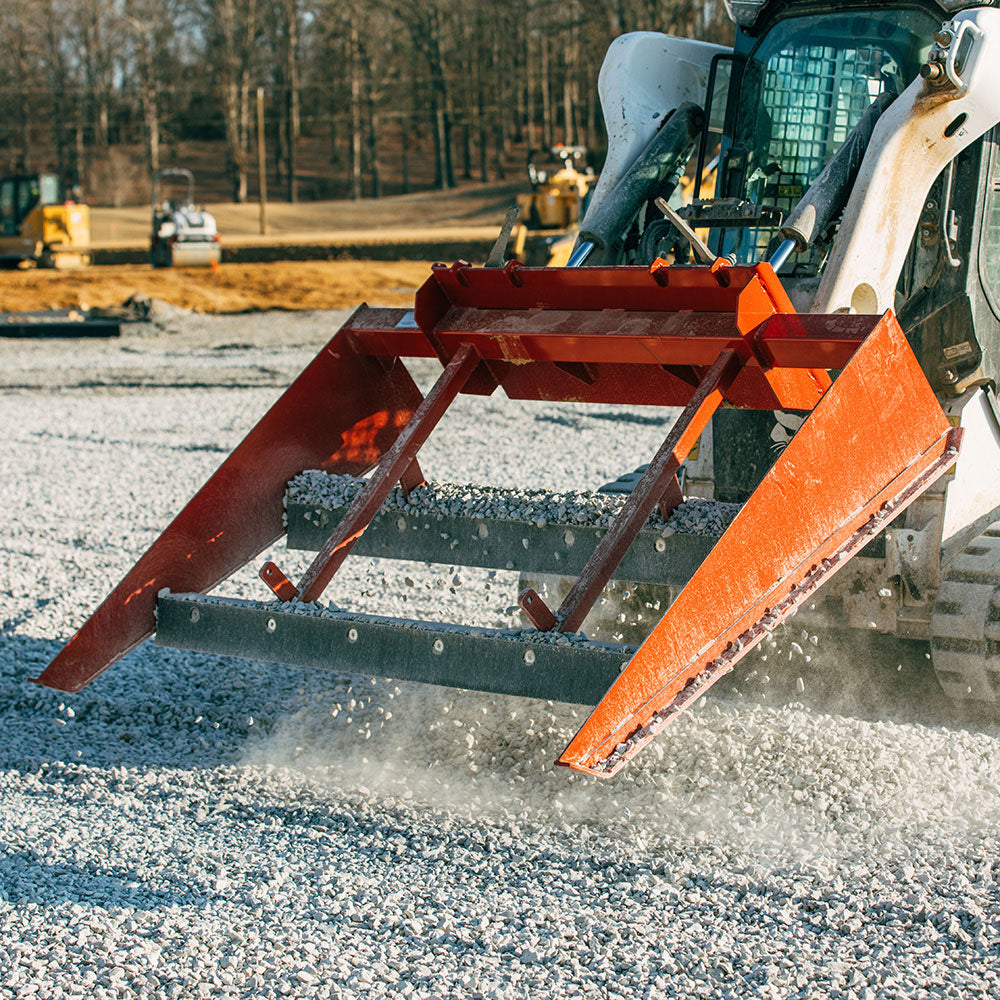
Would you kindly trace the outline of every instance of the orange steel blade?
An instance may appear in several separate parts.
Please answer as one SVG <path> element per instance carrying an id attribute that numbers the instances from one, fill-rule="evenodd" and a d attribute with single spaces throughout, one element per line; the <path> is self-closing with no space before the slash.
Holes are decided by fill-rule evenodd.
<path id="1" fill-rule="evenodd" d="M 881 318 L 730 526 L 558 760 L 559 764 L 605 777 L 615 774 L 652 736 L 726 672 L 856 552 L 952 464 L 958 451 L 960 431 L 952 430 L 891 311 Z"/>
<path id="2" fill-rule="evenodd" d="M 154 632 L 157 593 L 165 587 L 177 592 L 203 592 L 223 580 L 283 534 L 284 493 L 288 480 L 306 468 L 359 475 L 374 466 L 410 419 L 423 397 L 400 361 L 388 365 L 356 353 L 344 329 L 328 343 L 165 530 L 35 682 L 72 693 L 79 690 Z"/>

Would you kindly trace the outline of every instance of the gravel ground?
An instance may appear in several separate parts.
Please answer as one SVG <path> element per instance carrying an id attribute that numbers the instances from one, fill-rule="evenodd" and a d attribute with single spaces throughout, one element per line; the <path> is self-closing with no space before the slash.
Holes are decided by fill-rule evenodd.
<path id="1" fill-rule="evenodd" d="M 799 704 L 761 704 L 736 690 L 706 702 L 669 729 L 621 777 L 598 783 L 550 765 L 584 717 L 582 709 L 196 655 L 144 645 L 78 695 L 62 695 L 27 683 L 277 394 L 282 374 L 306 363 L 332 315 L 175 319 L 179 335 L 153 330 L 101 345 L 0 343 L 7 388 L 0 388 L 4 559 L 0 560 L 0 997 L 492 997 L 962 997 L 1000 995 L 1000 852 L 1000 730 L 915 724 L 902 718 L 826 714 Z M 441 480 L 570 490 L 595 487 L 647 459 L 664 431 L 655 412 L 514 404 L 499 398 L 462 398 L 421 455 L 424 471 Z M 348 563 L 328 597 L 357 610 L 507 626 L 515 581 L 513 574 L 355 560 Z M 262 588 L 249 569 L 225 584 L 222 593 L 262 598 Z M 309 554 L 276 552 L 292 570 Z"/>

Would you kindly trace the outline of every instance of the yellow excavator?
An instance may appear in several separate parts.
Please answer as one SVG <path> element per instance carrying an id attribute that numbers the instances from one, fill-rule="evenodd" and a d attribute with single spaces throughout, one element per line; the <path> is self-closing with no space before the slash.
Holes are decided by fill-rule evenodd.
<path id="1" fill-rule="evenodd" d="M 565 264 L 573 248 L 576 230 L 586 206 L 588 196 L 597 179 L 592 168 L 585 165 L 587 151 L 585 147 L 558 144 L 549 150 L 547 157 L 533 151 L 529 157 L 528 170 L 531 192 L 517 196 L 520 222 L 512 233 L 512 255 L 523 262 L 558 266 Z M 540 241 L 538 250 L 527 250 L 528 231 L 556 230 L 564 232 Z M 531 253 L 532 260 L 528 260 L 525 253 Z"/>
<path id="2" fill-rule="evenodd" d="M 66 199 L 59 178 L 49 172 L 8 176 L 0 179 L 0 266 L 75 267 L 89 264 L 90 223 L 88 206 Z"/>

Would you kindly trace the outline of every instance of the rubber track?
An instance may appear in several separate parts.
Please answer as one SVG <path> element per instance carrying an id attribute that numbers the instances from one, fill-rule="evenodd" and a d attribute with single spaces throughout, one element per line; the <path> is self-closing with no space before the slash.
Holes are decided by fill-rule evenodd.
<path id="1" fill-rule="evenodd" d="M 931 653 L 934 668 L 945 694 L 957 701 L 1000 703 L 1000 522 L 996 522 L 967 545 L 944 574 L 931 617 Z"/>

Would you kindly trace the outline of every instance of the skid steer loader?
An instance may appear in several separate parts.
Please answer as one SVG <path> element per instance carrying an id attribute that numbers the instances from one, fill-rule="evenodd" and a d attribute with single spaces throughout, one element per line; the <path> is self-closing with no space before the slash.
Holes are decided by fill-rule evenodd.
<path id="1" fill-rule="evenodd" d="M 599 79 L 611 148 L 568 267 L 545 269 L 503 262 L 502 238 L 486 267 L 437 265 L 410 310 L 359 308 L 37 679 L 46 686 L 76 691 L 153 633 L 163 645 L 597 705 L 558 763 L 608 777 L 800 607 L 841 624 L 902 635 L 928 642 L 941 683 L 954 697 L 997 700 L 1000 627 L 1000 445 L 993 386 L 1000 355 L 1000 165 L 994 128 L 1000 120 L 1000 9 L 945 0 L 899 4 L 726 0 L 738 28 L 734 49 L 649 33 L 623 36 L 611 45 Z M 628 493 L 580 492 L 540 517 L 538 492 L 425 484 L 417 452 L 458 392 L 488 395 L 499 387 L 512 399 L 681 407 L 681 414 Z M 496 630 L 386 618 L 321 606 L 323 589 L 352 550 L 361 554 L 496 567 L 575 578 L 560 605 L 529 588 L 518 599 L 533 628 Z M 616 579 L 670 588 L 670 604 L 653 617 L 638 648 L 588 636 L 587 616 Z M 272 562 L 259 568 L 268 600 L 229 600 L 204 593 L 287 532 L 290 545 L 319 551 L 295 584 Z M 701 437 L 685 480 L 733 504 L 712 530 L 691 531 L 678 474 Z M 668 197 L 694 156 L 699 177 L 716 144 L 722 149 L 715 196 L 675 210 Z M 424 397 L 402 361 L 436 357 L 442 375 Z"/>

